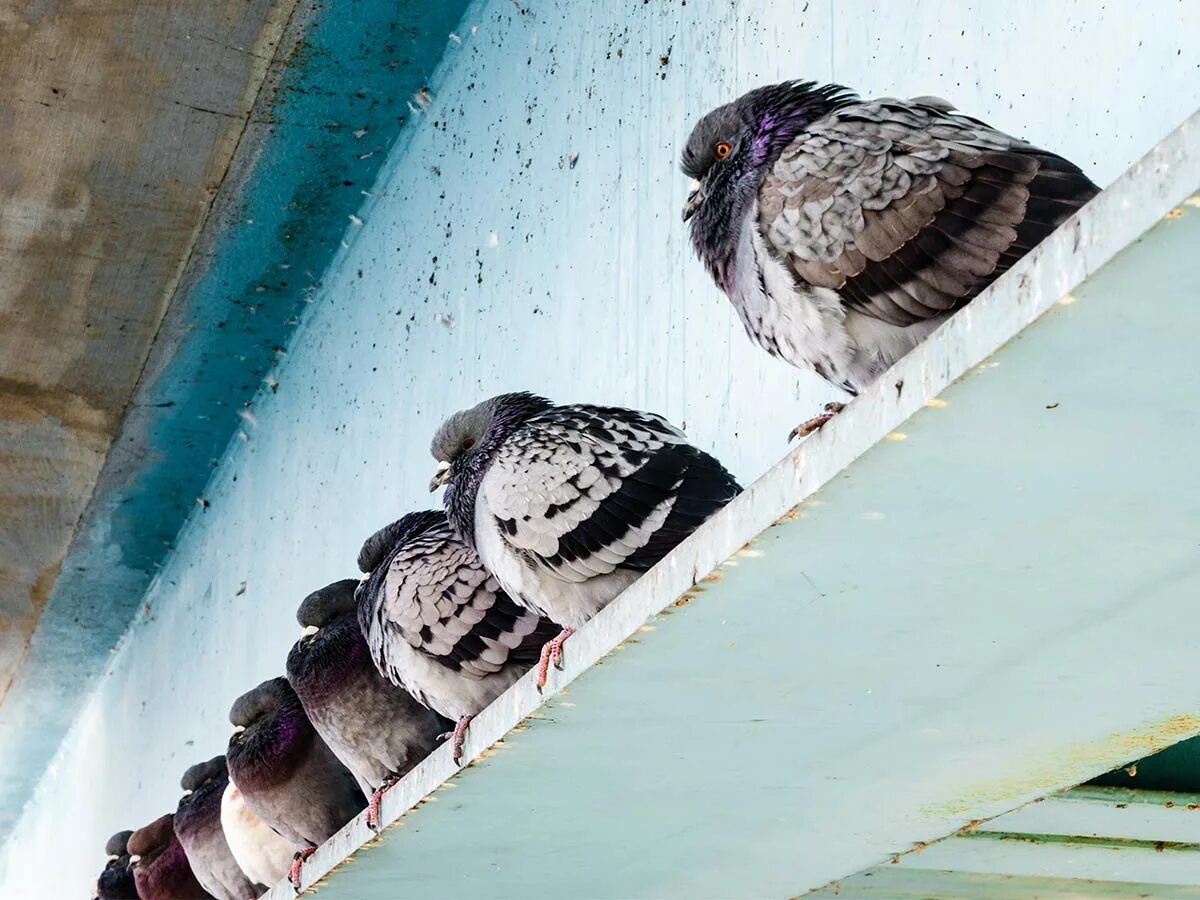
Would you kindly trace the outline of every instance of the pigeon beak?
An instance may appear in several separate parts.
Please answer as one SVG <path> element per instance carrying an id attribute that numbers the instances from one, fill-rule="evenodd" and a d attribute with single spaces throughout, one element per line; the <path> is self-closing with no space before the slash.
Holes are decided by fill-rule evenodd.
<path id="1" fill-rule="evenodd" d="M 136 865 L 140 860 L 142 856 L 134 854 L 136 855 L 130 855 L 129 860 L 131 865 Z"/>
<path id="2" fill-rule="evenodd" d="M 685 223 L 693 217 L 704 200 L 705 196 L 702 191 L 702 184 L 697 180 L 693 179 L 689 186 L 689 193 L 684 208 L 682 218 Z"/>
<path id="3" fill-rule="evenodd" d="M 447 461 L 441 461 L 438 465 L 434 476 L 431 480 L 429 486 L 429 491 L 433 492 L 447 483 L 449 479 L 450 475 L 451 464 Z"/>
<path id="4" fill-rule="evenodd" d="M 312 625 L 303 627 L 301 634 L 303 638 L 309 637 L 316 634 L 320 630 L 318 626 Z"/>
<path id="5" fill-rule="evenodd" d="M 236 735 L 240 734 L 245 731 L 245 725 L 235 725 L 232 734 Z"/>

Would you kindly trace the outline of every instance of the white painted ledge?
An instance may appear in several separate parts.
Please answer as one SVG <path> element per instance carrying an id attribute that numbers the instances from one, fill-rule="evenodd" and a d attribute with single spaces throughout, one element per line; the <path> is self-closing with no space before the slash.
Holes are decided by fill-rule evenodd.
<path id="1" fill-rule="evenodd" d="M 538 746 L 584 726 L 589 707 L 562 699 L 566 688 L 584 673 L 592 696 L 633 670 L 646 656 L 623 653 L 594 674 L 589 671 L 625 643 L 667 641 L 673 628 L 683 628 L 695 609 L 680 610 L 631 642 L 652 618 L 681 599 L 700 597 L 693 585 L 708 589 L 755 571 L 762 550 L 738 553 L 778 521 L 805 517 L 796 507 L 849 469 L 850 482 L 870 475 L 851 465 L 916 413 L 936 403 L 939 395 L 1071 294 L 1200 188 L 1200 114 L 1192 117 L 1014 269 L 852 403 L 830 425 L 800 445 L 580 631 L 567 644 L 563 672 L 552 672 L 545 697 L 536 692 L 531 673 L 473 721 L 464 749 L 465 771 L 453 764 L 447 747 L 434 753 L 385 796 L 381 810 L 385 829 L 379 850 L 356 856 L 360 849 L 377 841 L 360 815 L 317 851 L 303 867 L 303 888 L 318 885 L 331 896 L 363 896 L 371 869 L 394 866 L 412 873 L 415 896 L 527 894 L 496 862 L 498 882 L 483 884 L 471 882 L 471 860 L 445 864 L 444 890 L 434 888 L 398 848 L 439 828 L 455 828 L 466 855 L 477 838 L 474 829 L 491 827 L 465 812 L 451 827 L 427 817 L 426 800 L 459 806 L 477 795 L 511 790 L 513 841 L 520 840 L 521 854 L 506 852 L 514 867 L 554 866 L 538 849 L 564 822 L 544 821 L 540 829 L 529 824 L 545 813 L 528 779 L 497 784 L 497 779 L 510 778 L 519 758 L 492 751 L 520 738 L 522 766 L 541 766 L 547 783 L 586 785 L 592 773 L 586 755 L 573 760 L 537 752 Z M 1200 731 L 1200 717 L 1181 716 L 1090 754 L 1079 752 L 1071 765 L 1039 769 L 1026 783 L 996 786 L 956 805 L 947 802 L 936 815 L 902 808 L 904 791 L 879 798 L 894 819 L 884 846 L 881 832 L 863 828 L 845 854 L 804 862 L 789 893 L 812 889 L 907 847 L 894 838 L 906 834 L 909 844 L 948 834 L 972 816 L 997 814 L 1116 762 Z M 654 729 L 658 712 L 627 707 L 630 732 L 628 770 L 637 771 L 640 754 L 662 737 Z M 798 652 L 797 633 L 772 634 L 774 621 L 758 622 L 762 640 L 778 642 L 762 659 L 788 661 Z M 869 661 L 891 649 L 847 638 L 847 648 Z M 561 871 L 546 884 L 546 895 L 557 895 L 574 873 Z M 872 467 L 906 445 L 899 440 L 872 453 Z M 697 890 L 686 872 L 666 883 L 673 891 Z M 822 831 L 823 811 L 814 794 L 810 798 L 814 833 Z M 714 706 L 683 696 L 693 719 Z M 647 895 L 670 893 L 661 882 L 636 881 Z M 774 893 L 776 883 L 746 884 L 747 893 Z M 287 883 L 276 886 L 268 896 L 280 900 L 294 893 Z M 752 618 L 760 597 L 746 595 L 744 615 Z M 937 472 L 928 468 L 913 471 L 913 478 L 937 479 Z M 846 634 L 863 623 L 850 618 L 836 634 Z M 762 440 L 781 440 L 786 422 Z M 864 543 L 862 565 L 869 569 L 872 549 Z M 1049 360 L 1045 379 L 1053 381 L 1056 366 Z M 1070 730 L 1069 714 L 1059 711 L 1064 729 Z M 1147 365 L 1153 365 L 1155 348 L 1147 347 Z M 938 835 L 923 833 L 940 822 Z M 722 883 L 716 875 L 710 889 L 718 890 Z M 588 823 L 569 823 L 586 833 Z M 634 802 L 614 795 L 613 804 Z M 908 632 L 894 632 L 901 645 Z M 647 695 L 658 684 L 647 679 Z M 1118 715 L 1115 728 L 1129 724 Z M 353 856 L 353 864 L 333 872 Z M 704 592 L 704 605 L 716 602 Z M 675 776 L 663 769 L 664 782 Z"/>

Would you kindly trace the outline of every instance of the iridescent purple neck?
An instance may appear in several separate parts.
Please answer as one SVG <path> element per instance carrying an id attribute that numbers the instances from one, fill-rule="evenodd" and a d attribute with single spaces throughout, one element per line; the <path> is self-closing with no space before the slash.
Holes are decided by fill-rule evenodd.
<path id="1" fill-rule="evenodd" d="M 310 639 L 303 638 L 294 645 L 287 659 L 288 679 L 306 709 L 312 710 L 328 703 L 360 679 L 376 673 L 366 642 L 362 634 L 356 615 L 352 612 L 339 621 L 324 628 Z"/>
<path id="2" fill-rule="evenodd" d="M 857 96 L 840 85 L 832 84 L 817 86 L 815 82 L 792 81 L 764 87 L 748 93 L 738 102 L 743 110 L 744 119 L 752 134 L 749 152 L 751 165 L 760 172 L 760 178 L 778 159 L 786 147 L 815 122 L 841 108 L 857 101 Z"/>
<path id="3" fill-rule="evenodd" d="M 210 829 L 214 824 L 219 827 L 221 799 L 228 781 L 227 775 L 222 774 L 209 780 L 181 799 L 175 814 L 174 825 L 177 833 L 181 832 L 185 834 Z"/>
<path id="4" fill-rule="evenodd" d="M 172 832 L 169 842 L 155 858 L 147 863 L 143 861 L 135 871 L 135 880 L 140 897 L 159 897 L 200 896 L 196 891 L 198 885 L 182 845 Z"/>
<path id="5" fill-rule="evenodd" d="M 243 793 L 266 789 L 285 781 L 302 761 L 312 744 L 315 732 L 298 698 L 293 695 L 291 699 L 284 701 L 274 714 L 257 722 L 231 742 L 226 753 L 231 776 Z"/>

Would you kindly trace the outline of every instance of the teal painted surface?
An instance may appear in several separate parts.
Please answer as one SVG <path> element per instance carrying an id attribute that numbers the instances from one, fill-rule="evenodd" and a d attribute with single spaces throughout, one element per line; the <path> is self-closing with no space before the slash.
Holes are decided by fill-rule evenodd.
<path id="1" fill-rule="evenodd" d="M 798 515 L 763 534 L 684 607 L 676 607 L 549 703 L 539 715 L 319 887 L 323 898 L 374 896 L 397 884 L 419 896 L 549 897 L 567 882 L 588 897 L 792 896 L 882 860 L 878 848 L 906 851 L 915 833 L 925 841 L 1106 769 L 1132 753 L 1188 736 L 1200 728 L 1193 687 L 1200 672 L 1189 629 L 1161 627 L 1190 619 L 1200 584 L 1194 524 L 1200 520 L 1200 477 L 1192 453 L 1200 428 L 1194 401 L 1197 365 L 1190 336 L 1200 324 L 1200 208 L 1186 206 L 1182 217 L 1162 223 L 1052 311 L 944 393 L 945 406 L 924 410 L 800 507 Z M 1171 858 L 1144 845 L 1098 857 L 1096 877 L 1152 882 L 1200 880 L 1193 853 Z M 1034 858 L 1002 841 L 1015 875 L 1049 875 L 1079 856 L 1078 846 L 1041 844 Z M 991 865 L 965 837 L 936 851 L 959 865 Z M 904 863 L 943 869 L 932 846 Z M 1153 401 L 1132 371 L 1153 371 Z"/>
<path id="2" fill-rule="evenodd" d="M 842 80 L 869 93 L 945 94 L 968 110 L 1081 160 L 1099 182 L 1108 182 L 1200 103 L 1193 51 L 1181 40 L 1200 20 L 1192 7 L 1172 6 L 1160 16 L 1131 15 L 1132 1 L 1097 13 L 1093 4 L 978 4 L 831 2 L 592 4 L 492 0 L 472 4 L 449 46 L 419 126 L 391 149 L 344 250 L 319 275 L 315 301 L 278 372 L 278 390 L 258 393 L 246 429 L 202 490 L 211 507 L 193 512 L 147 593 L 133 627 L 41 784 L 16 836 L 0 853 L 0 895 L 27 896 L 31 872 L 65 896 L 87 890 L 106 835 L 175 805 L 179 772 L 225 746 L 229 701 L 248 686 L 279 672 L 294 636 L 294 606 L 313 587 L 350 574 L 362 537 L 400 512 L 428 504 L 428 437 L 445 412 L 498 390 L 533 387 L 559 399 L 622 403 L 665 412 L 748 482 L 784 455 L 784 432 L 831 396 L 825 386 L 770 359 L 749 344 L 729 307 L 692 257 L 678 213 L 687 186 L 677 170 L 678 147 L 696 115 L 762 81 L 804 75 Z M 614 757 L 633 788 L 656 789 L 663 776 L 637 768 L 669 747 L 721 767 L 745 751 L 737 770 L 765 774 L 791 762 L 773 750 L 751 754 L 764 727 L 738 709 L 722 720 L 737 727 L 737 746 L 710 749 L 667 718 L 649 753 L 640 740 Z M 669 823 L 647 824 L 654 837 L 699 835 L 700 872 L 727 851 L 704 834 L 693 813 L 719 809 L 730 789 L 698 792 Z M 569 750 L 560 754 L 567 794 L 607 763 L 588 757 L 582 773 Z M 502 834 L 523 821 L 531 803 L 522 800 L 503 820 Z M 571 878 L 551 854 L 535 846 L 540 868 Z M 570 835 L 584 828 L 573 810 L 558 819 Z M 610 795 L 637 800 L 631 787 L 608 780 Z M 361 74 L 349 63 L 344 76 L 356 90 Z M 651 708 L 635 693 L 626 714 Z M 771 660 L 758 658 L 751 669 L 766 673 Z M 371 37 L 347 27 L 346 41 Z M 636 866 L 653 852 L 638 846 Z M 767 704 L 786 710 L 783 694 Z"/>
<path id="3" fill-rule="evenodd" d="M 349 217 L 363 206 L 379 172 L 413 116 L 408 99 L 424 85 L 449 44 L 447 36 L 461 16 L 467 0 L 431 4 L 401 0 L 350 0 L 314 8 L 303 2 L 297 15 L 304 20 L 302 36 L 271 87 L 273 94 L 249 129 L 258 152 L 236 198 L 217 214 L 214 244 L 204 245 L 163 329 L 182 334 L 171 355 L 139 394 L 139 406 L 129 413 L 138 430 L 138 459 L 121 459 L 122 445 L 116 449 L 119 472 L 108 470 L 49 600 L 21 672 L 0 711 L 0 839 L 13 824 L 95 680 L 143 601 L 143 594 L 171 549 L 186 518 L 195 510 L 230 440 L 253 429 L 241 415 L 272 376 L 331 262 L 355 228 Z"/>

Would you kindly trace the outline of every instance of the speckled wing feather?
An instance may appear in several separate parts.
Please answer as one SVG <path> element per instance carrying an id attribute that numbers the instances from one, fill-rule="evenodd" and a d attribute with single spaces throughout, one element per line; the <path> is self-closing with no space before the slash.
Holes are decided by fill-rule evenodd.
<path id="1" fill-rule="evenodd" d="M 439 522 L 408 541 L 394 553 L 363 623 L 372 655 L 386 672 L 390 642 L 402 641 L 442 664 L 471 677 L 482 678 L 512 664 L 530 665 L 537 660 L 541 645 L 558 631 L 535 613 L 516 605 L 483 567 L 475 553 L 456 538 L 442 513 L 435 514 Z"/>
<path id="2" fill-rule="evenodd" d="M 687 444 L 684 435 L 658 416 L 624 409 L 578 405 L 556 407 L 533 418 L 505 442 L 479 488 L 489 513 L 495 517 L 501 538 L 530 564 L 542 567 L 564 581 L 579 582 L 620 569 L 647 570 L 712 514 L 741 491 L 736 482 L 714 458 Z"/>
<path id="3" fill-rule="evenodd" d="M 1099 191 L 1074 164 L 951 110 L 948 104 L 931 97 L 910 101 L 884 99 L 847 105 L 812 124 L 787 147 L 764 179 L 759 192 L 759 226 L 766 241 L 799 278 L 813 286 L 835 289 L 844 303 L 890 324 L 904 326 L 949 312 L 981 291 Z"/>

